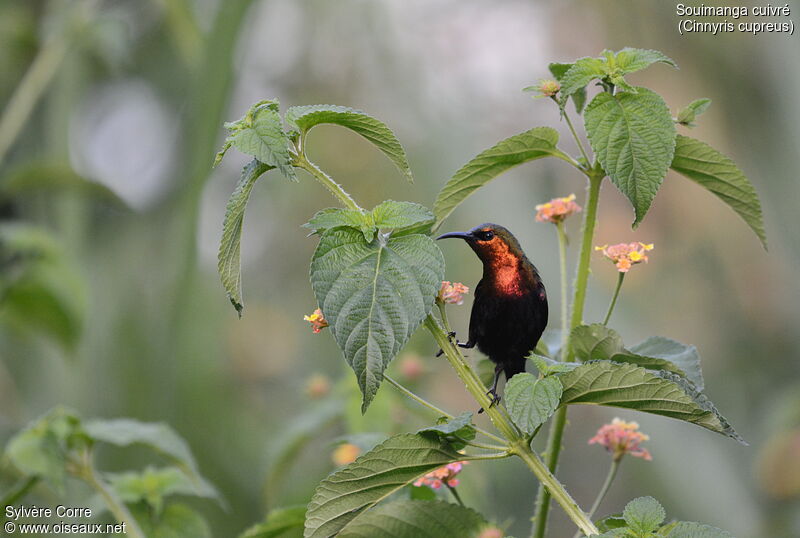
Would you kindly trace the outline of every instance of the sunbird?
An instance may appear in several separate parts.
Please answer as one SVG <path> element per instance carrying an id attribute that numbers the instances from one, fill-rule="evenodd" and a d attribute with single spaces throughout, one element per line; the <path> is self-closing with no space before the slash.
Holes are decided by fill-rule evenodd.
<path id="1" fill-rule="evenodd" d="M 507 380 L 519 373 L 524 372 L 527 356 L 536 346 L 548 322 L 548 304 L 545 288 L 537 269 L 527 258 L 518 241 L 509 230 L 496 224 L 486 223 L 465 232 L 452 232 L 441 235 L 436 239 L 457 238 L 464 239 L 483 263 L 483 276 L 476 287 L 469 325 L 469 337 L 466 343 L 457 342 L 458 347 L 470 349 L 476 346 L 483 353 L 496 365 L 492 388 L 488 392 L 494 405 L 500 401 L 497 389 L 500 373 L 504 372 Z"/>

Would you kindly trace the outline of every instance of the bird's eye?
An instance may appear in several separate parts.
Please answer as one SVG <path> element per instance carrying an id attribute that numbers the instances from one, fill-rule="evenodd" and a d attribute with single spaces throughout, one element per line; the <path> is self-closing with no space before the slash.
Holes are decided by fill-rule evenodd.
<path id="1" fill-rule="evenodd" d="M 478 235 L 478 239 L 482 241 L 489 241 L 493 239 L 494 237 L 494 232 L 490 230 L 486 230 L 488 231 L 482 231 L 477 234 Z"/>

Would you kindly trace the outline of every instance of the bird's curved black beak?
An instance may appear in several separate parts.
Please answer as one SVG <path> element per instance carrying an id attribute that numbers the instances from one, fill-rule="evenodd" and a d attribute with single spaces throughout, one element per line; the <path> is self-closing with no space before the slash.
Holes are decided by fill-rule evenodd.
<path id="1" fill-rule="evenodd" d="M 467 232 L 452 232 L 443 234 L 436 238 L 438 240 L 448 238 L 458 238 L 462 239 L 467 240 L 473 237 L 471 233 Z"/>

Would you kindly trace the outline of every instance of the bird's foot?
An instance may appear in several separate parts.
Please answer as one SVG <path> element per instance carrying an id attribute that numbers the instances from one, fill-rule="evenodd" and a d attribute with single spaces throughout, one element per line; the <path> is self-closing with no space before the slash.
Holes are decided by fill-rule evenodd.
<path id="1" fill-rule="evenodd" d="M 449 340 L 457 346 L 461 346 L 461 345 L 456 338 L 456 331 L 452 331 L 447 333 L 447 336 Z M 438 358 L 439 357 L 444 354 L 444 350 L 440 349 L 435 356 Z"/>
<path id="2" fill-rule="evenodd" d="M 501 401 L 501 397 L 497 393 L 495 389 L 490 389 L 486 394 L 491 397 L 491 401 L 489 407 L 490 408 L 496 405 Z M 482 406 L 477 413 L 480 414 L 484 412 L 484 408 Z"/>

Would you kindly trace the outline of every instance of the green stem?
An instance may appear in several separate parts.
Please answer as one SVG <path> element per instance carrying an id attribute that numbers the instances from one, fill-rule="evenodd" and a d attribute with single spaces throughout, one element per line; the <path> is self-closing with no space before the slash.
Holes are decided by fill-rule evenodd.
<path id="1" fill-rule="evenodd" d="M 103 499 L 106 505 L 119 523 L 125 524 L 127 536 L 134 538 L 146 538 L 138 523 L 130 512 L 125 504 L 119 499 L 114 491 L 98 476 L 91 460 L 91 454 L 87 451 L 84 455 L 81 476 L 90 486 L 98 492 Z"/>
<path id="2" fill-rule="evenodd" d="M 456 500 L 462 507 L 466 507 L 456 490 L 455 487 L 449 485 L 449 484 L 445 483 L 445 484 Z"/>
<path id="3" fill-rule="evenodd" d="M 620 290 L 623 283 L 626 272 L 619 272 L 617 284 L 611 301 L 603 322 L 604 327 L 609 321 L 617 301 Z"/>
<path id="4" fill-rule="evenodd" d="M 566 110 L 565 107 L 563 111 L 563 116 L 583 158 L 584 158 L 586 162 L 587 167 L 591 162 L 578 135 Z"/>
<path id="5" fill-rule="evenodd" d="M 384 373 L 383 377 L 389 384 L 393 386 L 404 395 L 435 412 L 440 416 L 444 416 L 450 419 L 454 418 L 453 415 L 445 411 L 416 394 L 391 377 Z M 476 427 L 476 431 L 498 442 L 504 443 L 504 440 L 500 437 Z M 503 450 L 506 447 L 490 446 L 480 448 L 487 448 Z"/>
<path id="6" fill-rule="evenodd" d="M 619 469 L 619 465 L 621 460 L 613 459 L 609 471 L 603 484 L 588 514 L 589 518 L 593 517 L 609 490 L 616 476 Z M 576 533 L 573 538 L 580 538 L 580 533 Z"/>
<path id="7" fill-rule="evenodd" d="M 4 508 L 8 506 L 14 505 L 17 501 L 21 499 L 39 482 L 40 478 L 37 476 L 33 476 L 26 479 L 17 487 L 8 492 L 0 501 L 0 505 Z M 2 519 L 5 520 L 5 510 L 3 512 Z"/>
<path id="8" fill-rule="evenodd" d="M 466 362 L 458 349 L 433 316 L 429 315 L 424 323 L 466 387 L 478 403 L 485 409 L 488 416 L 495 426 L 508 440 L 510 444 L 509 451 L 522 459 L 544 487 L 558 503 L 580 530 L 587 535 L 599 534 L 598 530 L 587 516 L 581 510 L 561 484 L 532 450 L 527 438 L 521 434 L 501 410 L 503 406 L 497 405 L 492 406 L 483 384 Z M 503 457 L 502 453 L 494 457 Z"/>
<path id="9" fill-rule="evenodd" d="M 561 299 L 561 357 L 565 356 L 569 336 L 568 315 L 568 289 L 567 266 L 566 252 L 567 238 L 563 221 L 556 223 L 559 247 Z"/>
<path id="10" fill-rule="evenodd" d="M 363 210 L 355 201 L 344 189 L 341 185 L 337 183 L 323 171 L 309 160 L 302 153 L 296 157 L 294 165 L 309 172 L 313 176 L 335 196 L 348 208 L 363 211 Z"/>
<path id="11" fill-rule="evenodd" d="M 586 207 L 584 217 L 581 248 L 579 256 L 577 274 L 574 286 L 574 292 L 570 325 L 570 331 L 582 323 L 590 266 L 592 246 L 598 210 L 600 189 L 604 176 L 602 169 L 595 165 L 590 174 Z M 555 473 L 557 468 L 560 455 L 564 429 L 567 422 L 567 406 L 558 409 L 551 423 L 548 438 L 546 453 L 547 467 L 550 473 Z M 536 514 L 533 519 L 532 538 L 544 538 L 547 526 L 551 494 L 544 486 L 540 484 L 536 504 Z M 574 359 L 574 355 L 568 334 L 566 347 L 562 351 L 562 359 L 569 363 Z"/>

